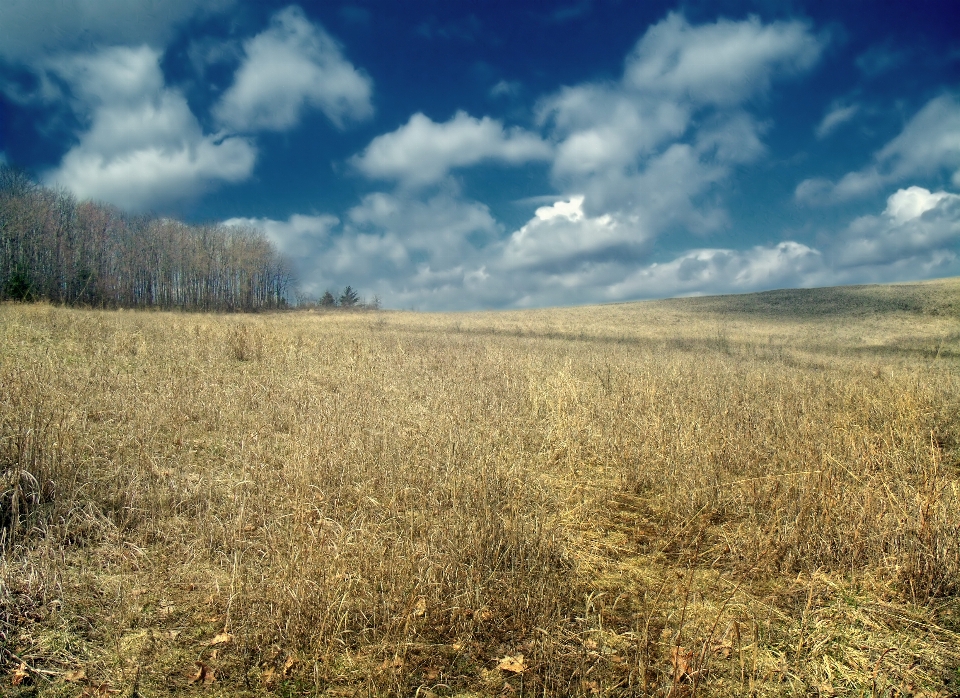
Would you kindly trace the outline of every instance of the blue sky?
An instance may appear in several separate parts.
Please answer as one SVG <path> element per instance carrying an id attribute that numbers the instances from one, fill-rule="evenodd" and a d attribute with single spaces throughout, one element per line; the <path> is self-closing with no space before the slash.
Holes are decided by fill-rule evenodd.
<path id="1" fill-rule="evenodd" d="M 292 258 L 303 291 L 314 295 L 349 284 L 395 308 L 454 309 L 551 306 L 792 287 L 911 280 L 960 275 L 960 7 L 953 2 L 625 2 L 610 0 L 523 3 L 453 1 L 281 3 L 241 0 L 6 0 L 0 7 L 0 158 L 26 168 L 45 182 L 125 209 L 261 228 Z"/>

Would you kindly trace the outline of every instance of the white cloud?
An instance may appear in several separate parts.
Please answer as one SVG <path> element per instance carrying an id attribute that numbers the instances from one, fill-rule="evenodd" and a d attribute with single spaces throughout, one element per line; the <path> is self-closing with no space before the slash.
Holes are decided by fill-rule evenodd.
<path id="1" fill-rule="evenodd" d="M 646 236 L 656 237 L 675 225 L 697 232 L 708 232 L 724 225 L 727 217 L 716 198 L 707 202 L 704 195 L 725 181 L 735 165 L 757 160 L 765 152 L 761 137 L 765 126 L 744 109 L 747 100 L 766 91 L 772 81 L 809 69 L 819 57 L 823 45 L 802 22 L 777 22 L 765 25 L 755 18 L 739 22 L 725 20 L 693 27 L 679 14 L 671 14 L 648 30 L 625 60 L 623 78 L 615 83 L 590 83 L 568 87 L 541 101 L 538 110 L 540 124 L 551 127 L 557 146 L 552 169 L 553 181 L 561 191 L 584 195 L 584 211 L 593 218 L 607 213 L 617 218 L 639 217 Z"/>
<path id="2" fill-rule="evenodd" d="M 645 34 L 625 61 L 623 79 L 613 83 L 588 83 L 566 87 L 538 104 L 538 125 L 549 133 L 553 146 L 527 131 L 506 129 L 498 120 L 473 118 L 462 111 L 443 124 L 418 113 L 396 131 L 377 137 L 351 163 L 366 176 L 398 181 L 402 186 L 395 194 L 372 194 L 346 216 L 342 231 L 323 258 L 330 275 L 369 280 L 389 305 L 428 307 L 524 306 L 625 299 L 634 294 L 686 293 L 709 288 L 747 289 L 817 266 L 821 252 L 793 242 L 745 251 L 697 249 L 659 266 L 648 261 L 655 240 L 673 227 L 704 234 L 727 225 L 727 215 L 716 192 L 737 165 L 756 160 L 766 152 L 761 138 L 767 126 L 746 110 L 748 100 L 763 93 L 774 80 L 808 69 L 818 59 L 823 43 L 800 21 L 764 24 L 755 19 L 694 27 L 672 14 Z M 440 182 L 449 187 L 450 170 L 486 162 L 516 163 L 551 158 L 551 176 L 561 194 L 536 210 L 529 221 L 504 239 L 498 239 L 498 226 L 485 207 L 447 190 L 427 202 L 416 202 L 416 187 Z"/>
<path id="3" fill-rule="evenodd" d="M 314 215 L 293 214 L 285 222 L 264 218 L 232 218 L 223 222 L 226 226 L 255 228 L 264 232 L 282 253 L 290 257 L 295 263 L 314 254 L 318 247 L 327 244 L 331 230 L 341 222 L 336 216 L 326 214 Z"/>
<path id="4" fill-rule="evenodd" d="M 246 139 L 216 134 L 204 134 L 181 92 L 165 86 L 157 50 L 144 46 L 137 48 L 109 48 L 90 55 L 80 55 L 58 59 L 51 67 L 72 86 L 78 111 L 89 120 L 89 129 L 80 135 L 79 142 L 67 152 L 59 166 L 45 175 L 45 181 L 65 186 L 81 198 L 94 198 L 132 209 L 144 209 L 197 195 L 217 181 L 237 182 L 249 177 L 256 159 L 256 148 Z"/>
<path id="5" fill-rule="evenodd" d="M 544 256 L 535 255 L 519 270 L 511 247 L 521 231 L 515 233 L 500 258 L 486 258 L 483 268 L 489 296 L 506 305 L 531 306 L 612 301 L 682 295 L 747 292 L 780 287 L 800 287 L 922 279 L 960 273 L 960 195 L 931 191 L 915 186 L 900 190 L 889 197 L 884 211 L 876 216 L 863 216 L 851 222 L 837 237 L 820 249 L 792 240 L 745 249 L 707 248 L 687 250 L 666 261 L 650 262 L 628 255 L 593 258 L 587 253 L 568 265 L 543 265 Z M 543 231 L 554 220 L 568 225 L 589 223 L 589 218 L 582 214 L 578 199 L 543 208 L 522 230 L 540 226 Z M 561 236 L 554 243 L 562 249 L 566 243 Z M 493 289 L 502 289 L 499 295 L 493 295 Z"/>
<path id="6" fill-rule="evenodd" d="M 885 210 L 878 216 L 862 216 L 853 221 L 833 245 L 834 264 L 839 268 L 902 266 L 911 262 L 919 269 L 937 260 L 957 259 L 957 244 L 960 240 L 960 196 L 942 191 L 934 193 L 922 187 L 913 186 L 899 190 L 888 198 Z"/>
<path id="7" fill-rule="evenodd" d="M 749 292 L 768 289 L 920 279 L 960 273 L 960 195 L 911 187 L 893 193 L 879 215 L 859 217 L 819 248 L 792 239 L 740 249 L 700 247 L 683 251 L 666 260 L 650 261 L 649 238 L 638 222 L 618 219 L 611 215 L 591 216 L 584 212 L 582 196 L 539 207 L 529 222 L 503 240 L 502 229 L 483 204 L 463 199 L 456 190 L 445 189 L 423 202 L 404 194 L 369 194 L 338 223 L 333 216 L 293 216 L 288 220 L 234 219 L 226 223 L 258 226 L 297 262 L 305 291 L 314 295 L 350 284 L 368 296 L 379 295 L 388 307 L 413 307 L 436 310 L 484 307 L 527 307 L 619 301 L 670 296 Z"/>
<path id="8" fill-rule="evenodd" d="M 647 237 L 641 232 L 638 220 L 620 221 L 608 214 L 592 218 L 585 215 L 582 208 L 584 196 L 576 196 L 567 201 L 558 201 L 552 205 L 538 208 L 530 221 L 510 236 L 505 245 L 502 262 L 508 268 L 567 267 L 571 265 L 581 265 L 584 260 L 614 253 L 622 254 L 625 249 L 633 248 L 634 252 L 647 241 Z"/>
<path id="9" fill-rule="evenodd" d="M 665 263 L 657 263 L 644 266 L 626 275 L 623 280 L 610 286 L 608 294 L 615 299 L 745 292 L 776 287 L 808 285 L 810 272 L 821 272 L 822 256 L 819 251 L 797 242 L 788 241 L 768 246 L 758 246 L 744 251 L 728 249 L 705 249 L 689 251 Z"/>
<path id="10" fill-rule="evenodd" d="M 346 60 L 334 39 L 321 27 L 310 22 L 299 7 L 291 6 L 275 14 L 268 29 L 244 43 L 245 57 L 238 70 L 233 84 L 224 94 L 213 112 L 221 124 L 238 131 L 267 130 L 287 130 L 297 125 L 305 108 L 313 107 L 321 110 L 336 127 L 343 128 L 348 121 L 359 121 L 369 118 L 373 112 L 371 101 L 372 84 L 369 78 Z"/>
<path id="11" fill-rule="evenodd" d="M 823 139 L 835 131 L 838 127 L 854 118 L 860 110 L 859 104 L 852 104 L 834 103 L 827 112 L 815 130 L 815 133 L 818 139 Z"/>
<path id="12" fill-rule="evenodd" d="M 192 18 L 222 12 L 233 5 L 234 0 L 116 0 L 4 0 L 0 5 L 0 57 L 10 60 L 31 63 L 48 55 L 88 49 L 92 46 L 106 44 L 135 45 L 145 43 L 155 46 L 164 46 L 177 26 Z"/>
<path id="13" fill-rule="evenodd" d="M 493 242 L 502 231 L 484 204 L 462 200 L 455 191 L 441 191 L 424 201 L 405 196 L 381 193 L 370 194 L 348 212 L 342 222 L 329 215 L 292 216 L 286 221 L 263 219 L 230 219 L 227 224 L 257 227 L 264 231 L 295 262 L 303 291 L 309 295 L 318 295 L 328 288 L 332 290 L 349 284 L 369 297 L 378 294 L 393 307 L 425 306 L 437 308 L 469 307 L 476 299 L 461 291 L 482 248 Z"/>
<path id="14" fill-rule="evenodd" d="M 421 113 L 414 114 L 407 123 L 395 131 L 379 136 L 372 141 L 363 152 L 352 159 L 354 166 L 368 177 L 397 180 L 408 186 L 420 186 L 434 183 L 442 179 L 452 168 L 469 166 L 485 161 L 497 161 L 512 164 L 548 159 L 551 155 L 551 147 L 535 135 L 518 128 L 506 129 L 500 121 L 484 117 L 479 120 L 459 110 L 452 119 L 444 123 L 436 123 Z"/>
<path id="15" fill-rule="evenodd" d="M 943 170 L 951 171 L 954 186 L 960 186 L 960 103 L 954 95 L 946 94 L 929 101 L 904 127 L 902 131 L 875 154 L 870 164 L 860 170 L 847 173 L 835 184 L 824 178 L 813 178 L 801 182 L 795 190 L 795 198 L 803 203 L 822 204 L 842 202 L 880 191 L 883 187 L 902 182 L 907 179 L 935 175 Z"/>
<path id="16" fill-rule="evenodd" d="M 920 217 L 928 211 L 937 208 L 941 201 L 948 200 L 957 201 L 960 197 L 943 191 L 933 193 L 916 185 L 905 189 L 900 190 L 888 198 L 887 205 L 883 213 L 898 225 Z"/>
<path id="17" fill-rule="evenodd" d="M 808 70 L 818 60 L 823 43 L 811 34 L 807 25 L 800 21 L 776 22 L 765 25 L 755 16 L 741 22 L 721 19 L 714 23 L 692 27 L 680 14 L 672 13 L 646 32 L 627 59 L 624 80 L 626 86 L 647 93 L 659 93 L 669 98 L 724 105 L 737 104 L 766 89 L 775 75 L 794 74 Z"/>

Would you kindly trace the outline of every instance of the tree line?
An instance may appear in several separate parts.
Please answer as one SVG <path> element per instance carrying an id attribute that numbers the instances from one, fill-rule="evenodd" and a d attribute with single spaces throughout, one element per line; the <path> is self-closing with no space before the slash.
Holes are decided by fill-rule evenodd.
<path id="1" fill-rule="evenodd" d="M 253 311 L 286 307 L 296 287 L 288 263 L 261 231 L 218 224 L 193 225 L 154 216 L 128 214 L 111 205 L 89 201 L 78 202 L 70 193 L 39 185 L 21 170 L 0 164 L 0 300 L 44 300 L 62 304 L 117 308 L 185 309 L 211 311 Z"/>
<path id="2" fill-rule="evenodd" d="M 381 303 L 379 296 L 375 296 L 369 301 L 361 297 L 357 291 L 348 284 L 339 295 L 334 295 L 329 289 L 325 290 L 322 296 L 318 298 L 302 295 L 297 298 L 297 307 L 305 309 L 343 309 L 376 310 L 380 309 Z"/>

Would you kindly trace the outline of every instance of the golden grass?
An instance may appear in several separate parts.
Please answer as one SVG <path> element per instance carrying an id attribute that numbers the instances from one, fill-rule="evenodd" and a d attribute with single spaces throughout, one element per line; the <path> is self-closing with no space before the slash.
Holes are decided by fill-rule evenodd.
<path id="1" fill-rule="evenodd" d="M 0 305 L 0 534 L 4 550 L 0 572 L 0 692 L 12 695 L 315 695 L 956 695 L 960 682 L 960 280 L 928 283 L 505 313 L 300 313 L 248 316 L 85 311 L 43 306 Z"/>

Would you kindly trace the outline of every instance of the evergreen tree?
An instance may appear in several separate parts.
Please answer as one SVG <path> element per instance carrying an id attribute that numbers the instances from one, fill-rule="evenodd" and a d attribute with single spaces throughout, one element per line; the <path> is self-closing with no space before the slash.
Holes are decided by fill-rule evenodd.
<path id="1" fill-rule="evenodd" d="M 348 285 L 345 288 L 339 299 L 339 305 L 342 307 L 352 307 L 358 304 L 359 298 L 358 294 Z"/>
<path id="2" fill-rule="evenodd" d="M 337 306 L 337 300 L 329 290 L 326 290 L 320 300 L 320 306 L 327 308 L 332 308 Z"/>

